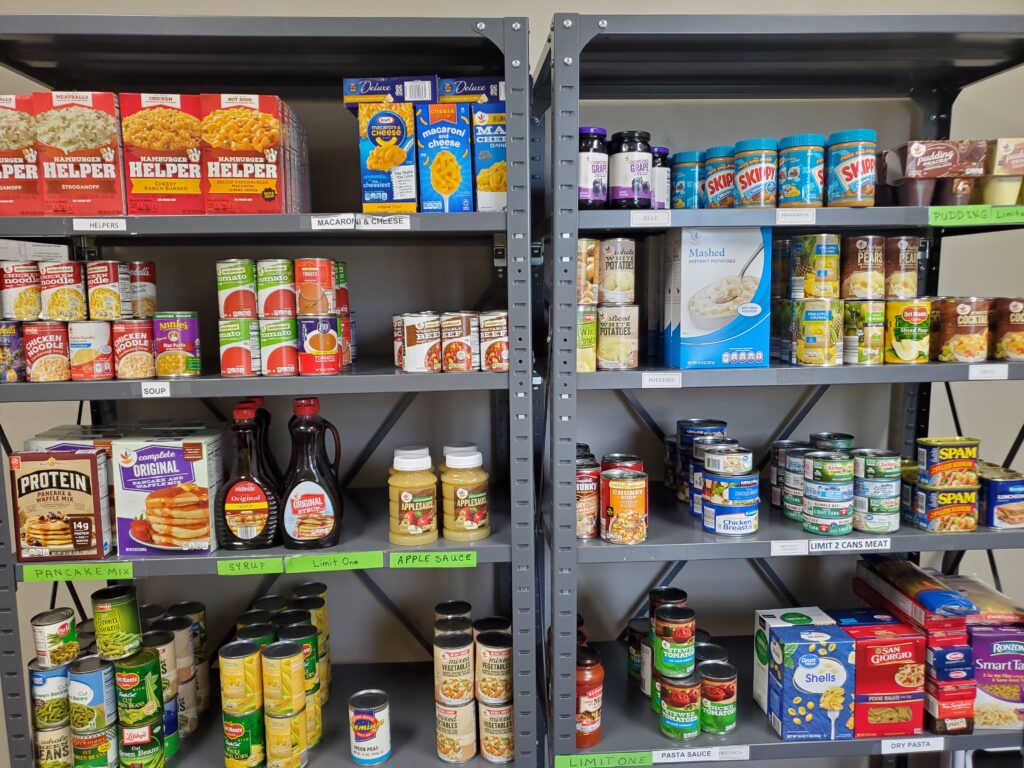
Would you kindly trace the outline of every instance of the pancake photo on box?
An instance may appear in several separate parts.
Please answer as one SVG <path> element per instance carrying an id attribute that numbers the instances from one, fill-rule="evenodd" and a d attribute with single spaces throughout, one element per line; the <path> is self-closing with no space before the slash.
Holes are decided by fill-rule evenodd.
<path id="1" fill-rule="evenodd" d="M 26 545 L 30 547 L 63 548 L 71 547 L 73 543 L 70 522 L 62 515 L 51 514 L 30 517 L 25 524 L 22 538 Z"/>
<path id="2" fill-rule="evenodd" d="M 206 550 L 210 548 L 210 530 L 209 489 L 192 482 L 188 482 L 150 492 L 146 497 L 144 518 L 133 521 L 131 528 L 131 537 L 139 543 L 152 547 L 171 550 Z"/>

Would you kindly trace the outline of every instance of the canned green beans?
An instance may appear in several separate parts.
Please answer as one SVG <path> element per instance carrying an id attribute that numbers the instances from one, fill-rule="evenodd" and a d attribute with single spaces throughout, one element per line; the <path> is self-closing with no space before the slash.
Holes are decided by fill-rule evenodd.
<path id="1" fill-rule="evenodd" d="M 38 659 L 30 661 L 28 666 L 30 677 L 30 693 L 32 701 L 32 717 L 34 729 L 42 729 L 64 726 L 70 723 L 70 710 L 68 694 L 69 682 L 68 665 L 48 669 L 40 665 Z"/>
<path id="2" fill-rule="evenodd" d="M 117 725 L 112 725 L 103 730 L 90 733 L 72 733 L 73 763 L 75 768 L 114 768 L 118 767 L 119 758 Z"/>
<path id="3" fill-rule="evenodd" d="M 115 694 L 119 721 L 122 725 L 129 726 L 145 722 L 158 715 L 162 717 L 163 707 L 159 655 L 154 648 L 143 648 L 132 656 L 115 662 L 114 667 Z"/>
<path id="4" fill-rule="evenodd" d="M 854 459 L 849 455 L 841 452 L 825 451 L 814 451 L 804 455 L 804 477 L 811 480 L 830 483 L 840 483 L 849 482 L 854 479 Z"/>
<path id="5" fill-rule="evenodd" d="M 70 768 L 73 760 L 72 735 L 69 727 L 65 725 L 60 727 L 35 730 L 33 735 L 36 766 L 48 768 Z"/>
<path id="6" fill-rule="evenodd" d="M 135 591 L 131 586 L 114 586 L 98 590 L 91 595 L 97 648 L 101 657 L 107 660 L 116 660 L 126 658 L 133 654 L 142 646 L 141 625 Z"/>
<path id="7" fill-rule="evenodd" d="M 179 616 L 177 617 L 166 617 L 154 623 L 154 630 L 171 632 L 174 637 L 175 653 L 177 672 L 177 680 L 179 685 L 195 676 L 196 661 L 191 637 L 192 623 L 188 617 Z"/>
<path id="8" fill-rule="evenodd" d="M 901 475 L 901 457 L 898 452 L 878 449 L 859 448 L 850 452 L 854 460 L 855 477 L 867 479 L 899 479 Z"/>
<path id="9" fill-rule="evenodd" d="M 167 631 L 156 630 L 143 633 L 143 646 L 156 650 L 158 655 L 162 687 L 162 693 L 164 701 L 174 699 L 177 691 L 177 664 L 175 644 L 175 639 L 173 633 Z"/>
<path id="10" fill-rule="evenodd" d="M 728 662 L 728 651 L 723 646 L 708 642 L 697 642 L 695 652 L 695 656 L 698 667 L 705 662 L 713 661 L 720 662 Z"/>
<path id="11" fill-rule="evenodd" d="M 711 445 L 705 447 L 703 455 L 703 465 L 708 472 L 724 474 L 746 474 L 753 471 L 753 455 L 751 451 L 738 445 Z"/>
<path id="12" fill-rule="evenodd" d="M 114 688 L 114 671 L 112 663 L 95 656 L 85 656 L 69 665 L 69 676 L 68 695 L 70 702 L 71 726 L 74 733 L 85 733 L 99 731 L 117 723 L 117 709 Z"/>
<path id="13" fill-rule="evenodd" d="M 834 432 L 817 432 L 810 435 L 810 441 L 818 450 L 831 451 L 848 451 L 853 448 L 855 437 L 849 434 Z"/>
<path id="14" fill-rule="evenodd" d="M 50 668 L 65 665 L 74 660 L 78 655 L 80 649 L 73 610 L 66 608 L 57 608 L 34 616 L 31 621 L 37 661 L 42 668 Z"/>
<path id="15" fill-rule="evenodd" d="M 736 667 L 723 661 L 709 661 L 698 665 L 697 673 L 701 680 L 700 717 L 701 730 L 707 733 L 724 734 L 735 730 L 737 721 L 737 679 L 738 675 Z"/>
<path id="16" fill-rule="evenodd" d="M 255 766 L 263 766 L 266 762 L 264 717 L 262 709 L 243 714 L 232 714 L 224 713 L 223 718 L 225 768 L 251 768 Z"/>
<path id="17" fill-rule="evenodd" d="M 162 714 L 155 719 L 133 725 L 119 724 L 119 757 L 121 768 L 163 768 L 165 763 L 164 742 L 164 727 Z"/>

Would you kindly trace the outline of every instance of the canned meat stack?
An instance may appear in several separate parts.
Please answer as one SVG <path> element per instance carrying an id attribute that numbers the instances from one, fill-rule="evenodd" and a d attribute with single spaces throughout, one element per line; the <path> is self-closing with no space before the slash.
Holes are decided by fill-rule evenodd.
<path id="1" fill-rule="evenodd" d="M 507 372 L 509 368 L 509 340 L 508 311 L 494 310 L 480 313 L 463 310 L 443 313 L 424 311 L 393 316 L 394 364 L 407 373 L 465 372 L 481 371 L 492 372 Z"/>
<path id="2" fill-rule="evenodd" d="M 690 449 L 690 459 L 688 463 L 689 472 L 684 482 L 688 483 L 688 489 L 689 510 L 691 515 L 703 521 L 703 477 L 705 452 L 707 448 L 717 446 L 738 446 L 738 441 L 720 434 L 712 434 L 693 437 Z"/>
<path id="3" fill-rule="evenodd" d="M 814 450 L 814 446 L 807 445 L 790 447 L 778 455 L 784 463 L 779 466 L 782 472 L 781 507 L 784 517 L 800 522 L 803 522 L 804 500 L 804 456 Z"/>
<path id="4" fill-rule="evenodd" d="M 309 733 L 306 709 L 305 668 L 302 644 L 278 640 L 262 648 L 261 663 L 263 694 L 263 721 L 267 763 L 278 765 L 303 765 L 308 762 Z"/>
<path id="5" fill-rule="evenodd" d="M 853 527 L 854 460 L 848 453 L 837 451 L 815 450 L 803 453 L 804 472 L 803 487 L 803 530 L 809 533 L 828 536 L 848 535 Z"/>
<path id="6" fill-rule="evenodd" d="M 710 445 L 704 447 L 701 475 L 702 489 L 701 507 L 703 528 L 706 532 L 727 535 L 745 535 L 755 533 L 758 528 L 760 481 L 759 475 L 753 468 L 753 458 L 750 450 L 737 445 Z"/>
<path id="7" fill-rule="evenodd" d="M 901 456 L 895 451 L 862 448 L 851 451 L 854 462 L 854 502 L 853 529 L 865 533 L 890 533 L 898 530 L 900 525 L 901 481 Z"/>
<path id="8" fill-rule="evenodd" d="M 31 621 L 36 657 L 28 664 L 32 705 L 32 722 L 37 761 L 52 760 L 64 760 L 70 764 L 74 739 L 72 726 L 69 678 L 69 667 L 80 654 L 80 643 L 73 610 L 66 608 L 58 608 L 34 616 Z M 79 716 L 77 732 L 81 732 L 88 724 Z M 113 723 L 117 720 L 112 706 L 108 713 Z"/>
<path id="9" fill-rule="evenodd" d="M 811 448 L 810 443 L 796 440 L 778 440 L 773 442 L 770 448 L 769 473 L 770 495 L 771 506 L 778 509 L 783 509 L 783 491 L 785 483 L 787 452 L 798 448 Z M 795 491 L 802 491 L 802 470 L 799 483 Z M 802 519 L 802 498 L 800 504 L 800 519 Z"/>
<path id="10" fill-rule="evenodd" d="M 676 425 L 676 439 L 677 445 L 676 456 L 677 462 L 675 475 L 676 479 L 676 492 L 677 500 L 687 504 L 691 502 L 690 492 L 691 484 L 691 463 L 693 459 L 693 443 L 695 438 L 711 436 L 725 437 L 727 425 L 725 421 L 713 419 L 689 418 L 677 420 Z M 702 492 L 702 487 L 697 484 L 693 484 L 696 489 Z M 691 514 L 696 514 L 691 507 Z"/>
<path id="11" fill-rule="evenodd" d="M 926 437 L 917 439 L 918 466 L 914 512 L 914 524 L 922 530 L 939 533 L 973 531 L 977 528 L 979 488 L 978 459 L 980 440 L 968 437 Z"/>

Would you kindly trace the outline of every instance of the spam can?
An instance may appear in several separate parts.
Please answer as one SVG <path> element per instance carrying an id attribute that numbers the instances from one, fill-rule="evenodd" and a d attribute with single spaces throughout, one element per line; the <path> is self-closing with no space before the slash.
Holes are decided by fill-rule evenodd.
<path id="1" fill-rule="evenodd" d="M 745 506 L 725 505 L 715 504 L 705 499 L 702 504 L 702 526 L 704 531 L 714 534 L 740 536 L 755 533 L 758 528 L 758 515 L 759 507 L 757 503 Z"/>
<path id="2" fill-rule="evenodd" d="M 918 484 L 916 494 L 915 525 L 925 531 L 939 533 L 968 532 L 976 529 L 978 516 L 977 508 L 979 485 L 954 488 L 933 488 Z"/>
<path id="3" fill-rule="evenodd" d="M 99 731 L 117 723 L 117 710 L 114 681 L 114 671 L 113 664 L 94 655 L 78 658 L 68 668 L 69 680 L 68 689 L 73 731 L 86 733 Z"/>
<path id="4" fill-rule="evenodd" d="M 257 768 L 266 764 L 264 715 L 261 709 L 243 714 L 232 714 L 224 713 L 222 722 L 224 738 L 224 758 L 225 768 Z"/>
<path id="5" fill-rule="evenodd" d="M 868 479 L 857 477 L 854 482 L 854 492 L 856 496 L 870 498 L 891 498 L 900 496 L 900 488 L 901 482 L 898 478 L 894 479 Z"/>
<path id="6" fill-rule="evenodd" d="M 853 529 L 852 524 L 852 516 L 844 518 L 823 518 L 804 515 L 803 521 L 803 530 L 808 533 L 825 536 L 838 536 L 847 535 L 851 533 Z"/>
<path id="7" fill-rule="evenodd" d="M 854 482 L 829 483 L 812 480 L 805 478 L 804 485 L 804 497 L 822 501 L 851 501 L 854 496 Z"/>
<path id="8" fill-rule="evenodd" d="M 863 448 L 850 451 L 854 461 L 854 474 L 856 478 L 873 479 L 899 479 L 901 475 L 901 455 L 897 452 L 888 450 Z"/>
<path id="9" fill-rule="evenodd" d="M 702 476 L 704 501 L 719 505 L 750 506 L 757 503 L 759 496 L 759 474 L 755 473 L 731 475 L 710 472 L 705 469 Z"/>
<path id="10" fill-rule="evenodd" d="M 117 725 L 112 725 L 105 729 L 90 733 L 72 733 L 73 764 L 75 768 L 117 768 L 119 760 L 118 739 Z"/>
<path id="11" fill-rule="evenodd" d="M 854 480 L 854 460 L 849 454 L 830 451 L 813 451 L 804 456 L 804 478 L 809 480 L 831 483 L 844 483 Z"/>
<path id="12" fill-rule="evenodd" d="M 976 485 L 978 481 L 977 464 L 980 442 L 977 438 L 963 437 L 926 437 L 917 439 L 918 469 L 917 483 L 934 488 L 945 487 L 962 487 Z"/>

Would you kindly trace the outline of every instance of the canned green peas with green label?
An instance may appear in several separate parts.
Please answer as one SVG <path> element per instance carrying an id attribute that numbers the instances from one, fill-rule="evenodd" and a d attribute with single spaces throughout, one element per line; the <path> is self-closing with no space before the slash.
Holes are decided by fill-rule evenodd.
<path id="1" fill-rule="evenodd" d="M 737 670 L 731 663 L 708 661 L 698 666 L 697 673 L 701 681 L 701 730 L 708 733 L 725 734 L 735 729 L 737 720 Z"/>
<path id="2" fill-rule="evenodd" d="M 250 713 L 238 715 L 223 714 L 224 758 L 225 768 L 249 768 L 266 765 L 266 756 L 264 742 L 264 717 L 262 708 Z"/>
<path id="3" fill-rule="evenodd" d="M 144 722 L 158 716 L 162 718 L 163 708 L 159 655 L 154 648 L 143 648 L 131 657 L 115 662 L 115 692 L 120 723 L 125 726 L 133 725 Z"/>
<path id="4" fill-rule="evenodd" d="M 97 648 L 101 657 L 107 660 L 123 659 L 135 653 L 142 645 L 142 636 L 137 602 L 134 590 L 131 586 L 114 586 L 99 590 L 92 595 L 93 616 Z"/>

